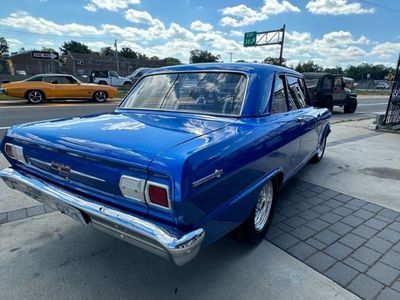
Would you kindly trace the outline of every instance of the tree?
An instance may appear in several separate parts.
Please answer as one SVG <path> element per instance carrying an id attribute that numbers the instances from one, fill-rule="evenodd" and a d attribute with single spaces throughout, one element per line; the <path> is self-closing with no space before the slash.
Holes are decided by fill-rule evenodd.
<path id="1" fill-rule="evenodd" d="M 179 59 L 172 57 L 168 57 L 164 58 L 165 65 L 169 66 L 172 65 L 177 65 L 181 64 L 181 61 Z"/>
<path id="2" fill-rule="evenodd" d="M 8 54 L 9 52 L 9 48 L 8 43 L 4 37 L 0 37 L 0 58 L 1 58 Z"/>
<path id="3" fill-rule="evenodd" d="M 41 51 L 50 52 L 56 52 L 56 50 L 52 48 L 48 47 L 42 47 Z"/>
<path id="4" fill-rule="evenodd" d="M 82 53 L 87 54 L 92 52 L 87 45 L 84 44 L 76 41 L 70 40 L 72 41 L 67 42 L 63 42 L 65 43 L 59 48 L 63 55 L 67 55 L 69 52 L 74 53 Z"/>
<path id="5" fill-rule="evenodd" d="M 264 59 L 263 63 L 275 65 L 280 65 L 280 59 L 275 57 L 268 57 Z M 282 65 L 285 65 L 286 59 L 284 58 L 282 58 Z"/>
<path id="6" fill-rule="evenodd" d="M 210 52 L 206 50 L 205 50 L 195 49 L 197 50 L 192 50 L 190 53 L 190 63 L 199 63 L 216 62 L 220 59 L 220 55 L 214 55 Z"/>
<path id="7" fill-rule="evenodd" d="M 301 73 L 308 72 L 321 72 L 323 71 L 323 67 L 317 64 L 310 60 L 310 61 L 304 63 L 300 63 L 296 66 L 295 70 Z"/>
<path id="8" fill-rule="evenodd" d="M 135 59 L 139 56 L 138 55 L 136 52 L 129 48 L 125 47 L 126 48 L 122 48 L 120 52 L 119 50 L 119 54 L 123 57 L 128 58 Z"/>
<path id="9" fill-rule="evenodd" d="M 115 55 L 115 51 L 110 47 L 103 47 L 102 49 L 101 47 L 100 54 L 100 55 L 107 56 L 113 56 Z"/>

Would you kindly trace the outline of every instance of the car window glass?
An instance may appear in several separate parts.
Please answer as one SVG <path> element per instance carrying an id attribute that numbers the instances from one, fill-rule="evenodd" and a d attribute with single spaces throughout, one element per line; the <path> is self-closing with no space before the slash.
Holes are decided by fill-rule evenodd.
<path id="1" fill-rule="evenodd" d="M 48 83 L 57 84 L 58 82 L 58 78 L 55 76 L 47 76 L 49 77 L 44 77 L 43 81 Z"/>
<path id="2" fill-rule="evenodd" d="M 304 88 L 302 85 L 301 80 L 300 78 L 292 76 L 287 76 L 288 91 L 289 105 L 291 110 L 303 108 L 307 106 Z"/>
<path id="3" fill-rule="evenodd" d="M 209 114 L 239 115 L 243 104 L 247 80 L 246 76 L 237 73 L 215 72 L 194 72 L 192 73 L 158 74 L 144 77 L 128 96 L 126 101 L 122 105 L 123 108 L 133 108 L 158 109 L 172 111 L 184 111 L 197 112 Z"/>
<path id="4" fill-rule="evenodd" d="M 335 80 L 335 87 L 341 87 L 342 85 L 342 81 L 341 77 L 336 77 Z"/>
<path id="5" fill-rule="evenodd" d="M 134 77 L 141 77 L 143 75 L 143 71 L 142 73 L 141 71 L 137 73 Z"/>
<path id="6" fill-rule="evenodd" d="M 333 79 L 330 77 L 325 77 L 323 81 L 323 89 L 332 89 L 333 83 Z"/>
<path id="7" fill-rule="evenodd" d="M 278 113 L 287 112 L 288 111 L 286 97 L 284 88 L 284 84 L 283 77 L 278 77 L 277 75 L 275 82 L 274 92 L 272 100 L 271 109 L 271 113 L 274 114 Z"/>
<path id="8" fill-rule="evenodd" d="M 109 73 L 110 77 L 118 77 L 116 72 L 112 71 Z"/>

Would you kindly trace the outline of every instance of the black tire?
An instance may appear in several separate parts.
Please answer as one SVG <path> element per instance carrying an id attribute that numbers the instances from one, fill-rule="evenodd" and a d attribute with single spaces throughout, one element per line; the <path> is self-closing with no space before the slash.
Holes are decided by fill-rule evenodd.
<path id="1" fill-rule="evenodd" d="M 357 99 L 353 98 L 350 98 L 348 102 L 348 104 L 344 105 L 344 113 L 354 113 L 356 111 L 357 105 Z"/>
<path id="2" fill-rule="evenodd" d="M 38 90 L 31 90 L 26 93 L 26 99 L 32 104 L 39 104 L 46 100 L 45 94 L 42 91 Z"/>
<path id="3" fill-rule="evenodd" d="M 276 201 L 278 188 L 277 181 L 273 179 L 269 179 L 265 184 L 261 190 L 258 196 L 257 202 L 250 215 L 246 221 L 240 226 L 238 231 L 239 239 L 247 243 L 252 245 L 256 245 L 260 243 L 264 238 L 270 226 L 275 207 L 275 203 Z M 260 206 L 260 202 L 264 192 L 272 187 L 271 202 L 265 202 L 263 207 Z M 264 219 L 257 219 L 257 216 L 261 216 L 258 214 L 265 208 L 267 211 Z"/>
<path id="4" fill-rule="evenodd" d="M 93 95 L 93 100 L 100 103 L 105 102 L 107 100 L 108 96 L 107 92 L 103 91 L 96 91 Z"/>
<path id="5" fill-rule="evenodd" d="M 325 138 L 324 136 L 322 143 L 319 147 L 316 154 L 311 158 L 310 163 L 314 163 L 313 164 L 317 163 L 321 161 L 324 155 L 326 147 L 326 143 L 327 137 L 325 134 Z"/>

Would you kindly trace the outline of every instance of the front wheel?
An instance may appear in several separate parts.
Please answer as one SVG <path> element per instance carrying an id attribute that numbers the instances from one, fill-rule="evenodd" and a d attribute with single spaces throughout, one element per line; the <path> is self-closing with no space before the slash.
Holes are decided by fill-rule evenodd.
<path id="1" fill-rule="evenodd" d="M 105 102 L 107 99 L 107 93 L 103 91 L 96 91 L 93 96 L 93 99 L 97 102 Z"/>
<path id="2" fill-rule="evenodd" d="M 37 104 L 41 103 L 45 100 L 45 96 L 43 92 L 38 90 L 31 90 L 33 91 L 29 91 L 26 95 L 27 100 L 32 104 Z"/>
<path id="3" fill-rule="evenodd" d="M 349 104 L 344 105 L 344 113 L 354 113 L 356 111 L 357 105 L 357 99 L 351 98 L 348 103 Z"/>
<path id="4" fill-rule="evenodd" d="M 276 195 L 276 187 L 272 179 L 269 179 L 265 184 L 261 190 L 258 196 L 257 203 L 248 219 L 239 227 L 239 238 L 244 241 L 250 244 L 254 245 L 260 243 L 265 236 L 271 223 L 272 217 L 274 210 L 275 201 Z"/>
<path id="5" fill-rule="evenodd" d="M 317 163 L 321 161 L 323 157 L 326 147 L 326 141 L 327 137 L 325 135 L 322 142 L 317 149 L 317 153 L 311 158 L 310 162 L 313 163 Z"/>

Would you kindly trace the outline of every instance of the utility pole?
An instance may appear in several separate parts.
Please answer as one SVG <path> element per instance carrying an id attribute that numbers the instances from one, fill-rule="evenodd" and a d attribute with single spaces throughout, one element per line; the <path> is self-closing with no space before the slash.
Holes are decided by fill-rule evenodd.
<path id="1" fill-rule="evenodd" d="M 280 55 L 279 60 L 281 66 L 283 62 L 283 53 L 284 41 L 285 31 L 285 27 L 286 27 L 284 23 L 282 30 L 282 37 L 281 44 Z"/>
<path id="2" fill-rule="evenodd" d="M 230 54 L 230 63 L 232 63 L 232 60 L 233 52 L 229 52 Z"/>
<path id="3" fill-rule="evenodd" d="M 114 44 L 115 48 L 115 52 L 116 64 L 116 68 L 118 75 L 119 73 L 119 67 L 118 52 L 118 41 L 116 38 Z"/>

